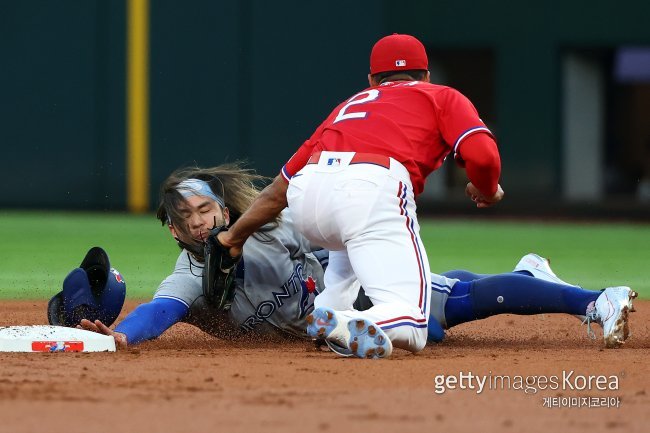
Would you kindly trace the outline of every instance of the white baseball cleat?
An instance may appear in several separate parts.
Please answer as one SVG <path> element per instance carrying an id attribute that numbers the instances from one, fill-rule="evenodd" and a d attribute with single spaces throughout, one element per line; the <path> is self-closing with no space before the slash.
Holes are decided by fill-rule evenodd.
<path id="1" fill-rule="evenodd" d="M 324 338 L 330 347 L 334 351 L 342 356 L 352 356 L 363 358 L 379 359 L 388 357 L 392 352 L 392 343 L 383 331 L 376 325 L 370 321 L 359 318 L 349 319 L 329 308 L 316 308 L 306 319 L 308 335 L 318 338 Z M 333 346 L 337 348 L 335 351 Z"/>
<path id="2" fill-rule="evenodd" d="M 629 312 L 633 311 L 633 299 L 639 295 L 630 288 L 625 286 L 605 288 L 596 300 L 593 308 L 587 312 L 586 321 L 589 335 L 593 338 L 596 338 L 590 326 L 590 322 L 596 322 L 602 325 L 604 342 L 607 348 L 613 348 L 620 347 L 630 335 L 628 321 Z"/>
<path id="3" fill-rule="evenodd" d="M 316 338 L 321 338 L 330 341 L 338 346 L 349 350 L 349 345 L 350 335 L 347 324 L 348 320 L 338 315 L 335 311 L 329 308 L 318 308 L 306 317 L 307 325 L 307 334 Z"/>
<path id="4" fill-rule="evenodd" d="M 557 277 L 550 267 L 550 260 L 533 253 L 523 256 L 512 272 L 525 271 L 531 273 L 533 277 L 547 281 L 559 284 L 574 286 L 574 285 L 566 282 Z"/>

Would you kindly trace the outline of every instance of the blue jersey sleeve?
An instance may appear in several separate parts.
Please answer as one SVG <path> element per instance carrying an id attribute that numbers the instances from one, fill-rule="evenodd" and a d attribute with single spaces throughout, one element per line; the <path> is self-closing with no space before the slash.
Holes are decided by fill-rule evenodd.
<path id="1" fill-rule="evenodd" d="M 150 302 L 139 306 L 124 319 L 120 324 L 116 326 L 115 331 L 126 334 L 128 345 L 137 344 L 143 341 L 155 338 L 159 336 L 166 330 L 174 324 L 180 321 L 187 315 L 189 308 L 183 303 L 177 300 L 166 298 L 156 298 Z"/>

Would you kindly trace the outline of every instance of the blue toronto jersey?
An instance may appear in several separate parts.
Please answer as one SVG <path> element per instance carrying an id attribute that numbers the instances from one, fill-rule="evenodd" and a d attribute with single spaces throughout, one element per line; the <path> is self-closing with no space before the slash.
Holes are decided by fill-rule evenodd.
<path id="1" fill-rule="evenodd" d="M 125 333 L 130 344 L 158 336 L 176 322 L 181 321 L 197 326 L 204 331 L 219 337 L 229 339 L 253 332 L 265 334 L 305 336 L 304 318 L 313 310 L 314 297 L 323 289 L 323 267 L 311 250 L 318 250 L 295 230 L 290 214 L 285 210 L 281 216 L 280 224 L 271 230 L 257 233 L 248 239 L 244 247 L 243 258 L 244 268 L 235 281 L 235 295 L 230 309 L 226 311 L 215 309 L 206 303 L 202 290 L 202 280 L 203 264 L 184 249 L 179 255 L 173 273 L 164 279 L 156 291 L 152 302 L 142 305 L 135 310 L 117 327 L 116 331 Z"/>

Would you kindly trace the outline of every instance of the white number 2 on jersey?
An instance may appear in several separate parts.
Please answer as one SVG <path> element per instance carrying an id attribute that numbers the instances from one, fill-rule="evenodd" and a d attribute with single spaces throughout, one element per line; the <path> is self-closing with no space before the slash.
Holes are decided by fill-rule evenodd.
<path id="1" fill-rule="evenodd" d="M 371 89 L 366 91 L 358 93 L 349 99 L 347 104 L 341 108 L 338 114 L 333 123 L 336 123 L 343 120 L 365 118 L 368 112 L 362 112 L 346 113 L 346 110 L 350 107 L 354 105 L 363 104 L 372 101 L 376 100 L 379 96 L 379 91 L 375 89 Z"/>

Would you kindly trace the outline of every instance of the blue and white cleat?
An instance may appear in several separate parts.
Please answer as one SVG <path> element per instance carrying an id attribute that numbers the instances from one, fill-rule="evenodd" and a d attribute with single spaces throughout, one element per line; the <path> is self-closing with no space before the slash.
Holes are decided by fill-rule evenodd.
<path id="1" fill-rule="evenodd" d="M 316 309 L 306 317 L 307 325 L 307 334 L 316 338 L 321 338 L 330 341 L 338 346 L 349 349 L 350 334 L 347 325 L 348 320 L 339 316 L 335 311 L 329 308 L 325 308 L 321 307 Z"/>
<path id="2" fill-rule="evenodd" d="M 595 322 L 601 324 L 603 331 L 603 337 L 606 348 L 616 348 L 621 346 L 630 335 L 628 320 L 629 312 L 634 311 L 633 306 L 633 299 L 639 295 L 630 288 L 625 286 L 611 287 L 604 289 L 595 302 L 593 309 L 587 312 L 587 317 L 585 321 L 588 326 L 588 333 L 592 338 L 596 338 L 590 327 L 590 322 Z"/>
<path id="3" fill-rule="evenodd" d="M 313 337 L 324 339 L 332 351 L 342 356 L 348 357 L 353 356 L 361 358 L 367 358 L 376 359 L 388 357 L 392 352 L 392 344 L 384 332 L 376 324 L 364 319 L 348 319 L 329 308 L 316 308 L 306 319 L 307 323 L 307 334 Z"/>
<path id="4" fill-rule="evenodd" d="M 360 358 L 378 359 L 389 357 L 392 352 L 392 343 L 383 330 L 369 320 L 363 319 L 353 319 L 348 322 L 348 327 L 350 335 L 349 346 L 354 355 Z"/>

